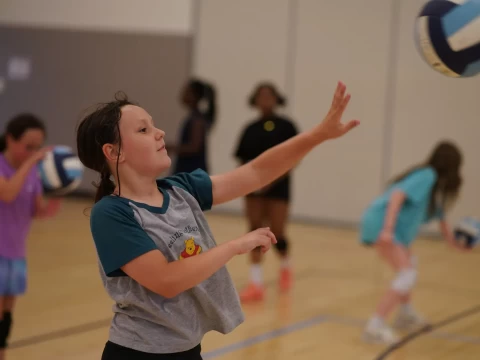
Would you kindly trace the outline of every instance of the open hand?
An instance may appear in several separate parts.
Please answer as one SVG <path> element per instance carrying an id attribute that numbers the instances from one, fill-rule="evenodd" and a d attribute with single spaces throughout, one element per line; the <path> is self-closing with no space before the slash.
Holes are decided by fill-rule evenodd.
<path id="1" fill-rule="evenodd" d="M 343 113 L 347 106 L 351 98 L 350 94 L 345 94 L 346 90 L 346 86 L 341 82 L 339 82 L 335 91 L 331 107 L 324 119 L 314 130 L 315 135 L 319 138 L 334 139 L 342 136 L 361 123 L 357 120 L 352 120 L 346 123 L 342 123 L 341 120 Z"/>

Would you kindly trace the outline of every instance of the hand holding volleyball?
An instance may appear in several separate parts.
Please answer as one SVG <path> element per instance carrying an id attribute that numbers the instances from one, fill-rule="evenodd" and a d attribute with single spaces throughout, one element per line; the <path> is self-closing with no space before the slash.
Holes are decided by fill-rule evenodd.
<path id="1" fill-rule="evenodd" d="M 341 120 L 343 114 L 350 100 L 351 96 L 350 94 L 346 94 L 346 86 L 341 82 L 339 82 L 335 91 L 332 103 L 329 111 L 322 122 L 313 130 L 314 136 L 320 140 L 339 138 L 344 135 L 355 127 L 361 123 L 357 120 L 352 120 L 346 123 L 342 123 Z"/>

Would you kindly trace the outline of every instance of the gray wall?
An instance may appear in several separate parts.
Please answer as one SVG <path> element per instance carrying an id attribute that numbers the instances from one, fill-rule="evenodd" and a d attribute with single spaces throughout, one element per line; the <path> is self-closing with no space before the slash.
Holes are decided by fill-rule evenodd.
<path id="1" fill-rule="evenodd" d="M 30 111 L 36 113 L 44 119 L 48 128 L 48 143 L 67 145 L 76 148 L 75 131 L 82 114 L 93 104 L 110 100 L 118 89 L 124 91 L 134 100 L 138 102 L 154 117 L 167 133 L 167 139 L 172 140 L 175 136 L 184 113 L 178 101 L 179 92 L 190 73 L 191 40 L 189 36 L 163 34 L 155 35 L 121 33 L 115 32 L 80 31 L 0 26 L 0 76 L 7 77 L 7 60 L 14 55 L 31 59 L 32 69 L 31 76 L 25 81 L 7 81 L 5 91 L 0 96 L 0 131 L 3 132 L 6 122 L 18 112 Z M 83 191 L 93 189 L 90 182 L 98 180 L 92 172 L 88 171 L 79 190 Z"/>

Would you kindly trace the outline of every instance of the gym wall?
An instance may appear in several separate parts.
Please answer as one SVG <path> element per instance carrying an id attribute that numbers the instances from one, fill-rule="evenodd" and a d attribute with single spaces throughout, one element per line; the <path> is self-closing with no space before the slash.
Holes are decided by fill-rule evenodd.
<path id="1" fill-rule="evenodd" d="M 76 148 L 75 131 L 82 114 L 98 102 L 109 101 L 119 89 L 124 91 L 134 100 L 140 102 L 162 126 L 169 139 L 174 139 L 184 113 L 178 101 L 178 94 L 191 69 L 192 23 L 192 4 L 190 0 L 139 0 L 134 3 L 123 0 L 88 0 L 76 1 L 54 0 L 0 0 L 0 76 L 6 79 L 4 88 L 0 95 L 0 131 L 3 132 L 5 123 L 18 112 L 31 111 L 42 117 L 48 126 L 48 144 L 64 144 Z M 31 73 L 27 78 L 14 80 L 8 65 L 13 58 L 27 59 L 31 66 Z M 91 184 L 98 177 L 88 170 L 79 190 L 83 192 L 94 189 Z"/>
<path id="2" fill-rule="evenodd" d="M 219 119 L 211 135 L 210 156 L 213 173 L 231 170 L 237 165 L 232 155 L 241 129 L 257 115 L 247 105 L 247 98 L 255 84 L 262 80 L 273 80 L 289 98 L 286 113 L 292 116 L 303 131 L 313 126 L 326 114 L 337 79 L 345 81 L 354 96 L 344 118 L 358 117 L 363 124 L 345 138 L 321 146 L 308 156 L 295 170 L 293 213 L 294 218 L 348 225 L 357 224 L 365 207 L 383 188 L 390 177 L 426 157 L 435 143 L 444 137 L 457 141 L 465 152 L 464 191 L 450 219 L 480 214 L 474 185 L 480 182 L 480 168 L 476 166 L 476 134 L 480 129 L 477 119 L 480 103 L 476 100 L 480 87 L 479 79 L 449 79 L 429 69 L 417 53 L 413 41 L 414 18 L 425 0 L 377 0 L 328 2 L 313 0 L 141 0 L 133 5 L 125 0 L 67 2 L 63 0 L 0 0 L 0 43 L 0 76 L 6 76 L 6 63 L 11 56 L 32 57 L 32 73 L 27 82 L 9 82 L 0 98 L 0 130 L 8 117 L 19 111 L 29 110 L 37 112 L 49 122 L 50 142 L 74 145 L 74 128 L 83 109 L 97 101 L 110 98 L 117 89 L 123 89 L 149 109 L 156 118 L 160 118 L 168 136 L 174 137 L 183 113 L 177 101 L 178 89 L 190 72 L 212 80 L 218 89 Z M 239 200 L 218 207 L 222 211 L 240 212 L 243 203 Z M 89 189 L 93 178 L 88 174 L 81 188 Z"/>
<path id="3" fill-rule="evenodd" d="M 220 117 L 211 139 L 211 156 L 214 173 L 230 170 L 237 165 L 232 156 L 240 131 L 255 115 L 246 105 L 246 99 L 255 83 L 265 79 L 274 81 L 288 95 L 289 105 L 286 110 L 303 130 L 315 125 L 327 112 L 337 80 L 344 81 L 353 95 L 344 119 L 359 118 L 363 124 L 343 139 L 321 145 L 299 165 L 294 175 L 294 191 L 293 214 L 295 218 L 355 226 L 369 202 L 383 190 L 388 179 L 409 166 L 424 160 L 437 141 L 446 138 L 455 140 L 464 151 L 466 161 L 463 172 L 465 183 L 463 194 L 450 219 L 454 221 L 463 216 L 480 214 L 475 186 L 480 183 L 480 168 L 476 163 L 476 134 L 480 131 L 478 94 L 480 89 L 479 79 L 449 79 L 428 68 L 416 51 L 413 40 L 414 20 L 425 0 L 368 0 L 362 1 L 342 0 L 326 2 L 315 0 L 202 0 L 200 4 L 198 25 L 194 50 L 194 72 L 213 79 L 220 93 Z M 243 208 L 240 200 L 222 206 L 223 210 L 237 212 Z"/>

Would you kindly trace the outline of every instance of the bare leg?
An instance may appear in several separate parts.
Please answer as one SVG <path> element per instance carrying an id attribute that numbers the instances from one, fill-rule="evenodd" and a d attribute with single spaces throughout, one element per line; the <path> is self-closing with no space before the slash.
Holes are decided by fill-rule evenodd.
<path id="1" fill-rule="evenodd" d="M 267 216 L 272 231 L 275 235 L 277 239 L 276 249 L 281 258 L 281 267 L 279 281 L 279 286 L 282 291 L 288 291 L 291 287 L 293 278 L 291 269 L 290 258 L 290 244 L 286 236 L 286 230 L 289 214 L 289 205 L 287 201 L 274 199 L 269 199 L 267 205 Z"/>
<path id="2" fill-rule="evenodd" d="M 375 314 L 370 319 L 367 324 L 364 335 L 368 341 L 375 341 L 388 343 L 392 343 L 399 340 L 398 338 L 392 330 L 385 325 L 385 320 L 400 303 L 402 295 L 397 291 L 391 288 L 389 288 L 382 297 L 377 306 Z M 388 263 L 396 273 L 407 270 L 411 268 L 410 258 L 407 250 L 404 246 L 394 243 L 386 243 L 378 242 L 375 246 L 380 257 Z"/>
<path id="3" fill-rule="evenodd" d="M 289 206 L 288 202 L 281 200 L 271 199 L 267 199 L 266 214 L 271 230 L 275 235 L 278 240 L 282 240 L 286 241 L 286 228 L 288 220 L 289 214 Z M 287 248 L 278 250 L 279 254 L 282 258 L 288 257 L 289 253 L 289 248 Z"/>
<path id="4" fill-rule="evenodd" d="M 16 302 L 16 296 L 5 296 L 3 302 L 3 308 L 4 312 L 13 312 Z"/>
<path id="5" fill-rule="evenodd" d="M 411 301 L 411 292 L 408 292 L 410 293 L 400 295 L 400 302 L 403 304 L 409 304 Z M 410 260 L 412 266 L 416 268 L 416 264 L 413 263 L 412 258 L 412 253 L 411 249 L 407 249 L 407 253 Z"/>
<path id="6" fill-rule="evenodd" d="M 260 228 L 264 226 L 265 218 L 266 207 L 265 200 L 261 198 L 253 197 L 247 197 L 245 200 L 246 215 L 249 225 L 250 231 Z M 263 257 L 260 249 L 254 249 L 250 254 L 250 260 L 252 264 L 260 264 Z"/>
<path id="7" fill-rule="evenodd" d="M 250 252 L 250 277 L 248 286 L 240 292 L 240 299 L 244 302 L 255 301 L 262 300 L 264 296 L 263 275 L 261 264 L 263 257 L 260 249 L 255 249 Z M 254 230 L 264 226 L 265 214 L 265 200 L 258 197 L 247 197 L 245 200 L 246 214 L 249 224 L 250 230 Z"/>
<path id="8" fill-rule="evenodd" d="M 403 269 L 407 269 L 411 267 L 410 258 L 407 249 L 400 245 L 394 243 L 385 245 L 383 244 L 375 245 L 379 254 L 393 269 L 397 273 Z M 402 295 L 390 288 L 384 295 L 377 307 L 377 314 L 384 319 L 388 316 L 401 301 Z"/>

